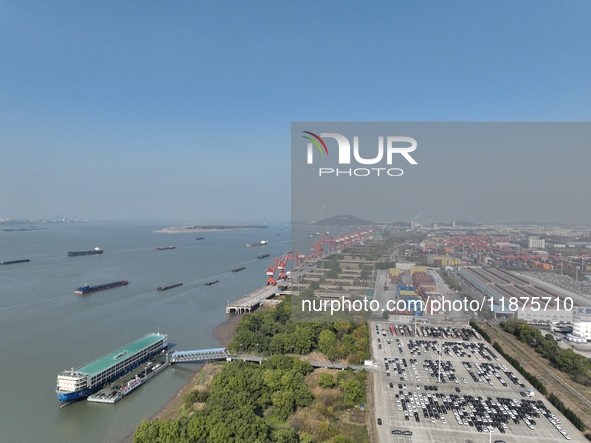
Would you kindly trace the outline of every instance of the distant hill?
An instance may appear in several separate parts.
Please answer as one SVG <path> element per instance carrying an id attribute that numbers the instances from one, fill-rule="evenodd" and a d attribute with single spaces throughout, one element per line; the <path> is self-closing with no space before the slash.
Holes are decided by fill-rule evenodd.
<path id="1" fill-rule="evenodd" d="M 321 220 L 311 223 L 312 226 L 346 226 L 369 225 L 374 225 L 374 222 L 362 219 L 348 215 L 340 215 Z"/>

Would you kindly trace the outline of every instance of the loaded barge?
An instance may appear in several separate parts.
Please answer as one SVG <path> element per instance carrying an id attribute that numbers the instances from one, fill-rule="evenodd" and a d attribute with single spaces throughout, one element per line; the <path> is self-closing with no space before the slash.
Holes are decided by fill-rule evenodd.
<path id="1" fill-rule="evenodd" d="M 73 292 L 76 294 L 84 294 L 117 287 L 129 284 L 127 280 L 120 280 L 122 281 L 117 281 L 109 283 L 94 286 L 86 285 L 78 288 Z"/>
<path id="2" fill-rule="evenodd" d="M 103 250 L 97 247 L 92 250 L 82 251 L 69 251 L 67 252 L 67 256 L 76 256 L 85 255 L 102 254 Z"/>
<path id="3" fill-rule="evenodd" d="M 177 287 L 182 285 L 184 284 L 180 282 L 178 283 L 166 286 L 161 286 L 157 288 L 158 291 L 162 291 Z"/>
<path id="4" fill-rule="evenodd" d="M 21 259 L 17 260 L 6 260 L 0 261 L 0 265 L 4 265 L 20 263 L 30 262 L 30 259 Z"/>
<path id="5" fill-rule="evenodd" d="M 167 335 L 158 333 L 150 333 L 139 339 L 126 345 L 75 370 L 66 370 L 58 374 L 56 392 L 58 398 L 63 404 L 72 402 L 89 396 L 108 384 L 138 367 L 143 363 L 157 356 L 168 347 Z"/>

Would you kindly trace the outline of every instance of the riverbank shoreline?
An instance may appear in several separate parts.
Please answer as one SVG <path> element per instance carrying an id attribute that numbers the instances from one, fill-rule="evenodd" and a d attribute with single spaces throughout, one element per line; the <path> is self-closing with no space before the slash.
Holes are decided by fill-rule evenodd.
<path id="1" fill-rule="evenodd" d="M 196 382 L 204 365 L 202 365 L 191 377 L 187 384 L 181 388 L 179 392 L 173 397 L 169 401 L 161 411 L 154 415 L 151 419 L 169 420 L 178 418 L 183 402 L 184 397 L 196 386 Z M 219 342 L 220 347 L 227 347 L 234 335 L 238 324 L 242 317 L 239 315 L 232 315 L 215 327 L 211 333 Z"/>
<path id="2" fill-rule="evenodd" d="M 194 388 L 195 388 L 197 380 L 203 367 L 203 364 L 191 377 L 187 384 L 181 388 L 179 392 L 172 398 L 162 410 L 150 419 L 172 420 L 178 418 L 182 407 L 184 397 Z M 226 347 L 231 342 L 236 330 L 236 327 L 242 317 L 238 315 L 232 315 L 213 329 L 212 335 L 218 340 L 220 347 Z"/>
<path id="3" fill-rule="evenodd" d="M 167 403 L 160 411 L 148 419 L 148 421 L 155 420 L 174 420 L 179 417 L 183 405 L 183 401 L 186 395 L 197 386 L 197 382 L 205 365 L 201 365 L 188 381 Z M 211 331 L 211 335 L 218 340 L 220 347 L 227 347 L 232 340 L 238 324 L 243 316 L 241 315 L 232 315 L 227 317 L 224 321 L 219 324 Z M 133 433 L 120 442 L 122 443 L 133 443 Z"/>

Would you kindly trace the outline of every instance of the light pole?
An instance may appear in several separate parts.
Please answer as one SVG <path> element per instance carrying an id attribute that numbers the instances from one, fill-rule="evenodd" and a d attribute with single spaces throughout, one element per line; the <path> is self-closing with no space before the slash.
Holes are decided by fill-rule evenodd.
<path id="1" fill-rule="evenodd" d="M 441 343 L 439 343 L 439 353 L 438 351 L 439 357 L 439 362 L 438 379 L 438 383 L 441 384 Z"/>

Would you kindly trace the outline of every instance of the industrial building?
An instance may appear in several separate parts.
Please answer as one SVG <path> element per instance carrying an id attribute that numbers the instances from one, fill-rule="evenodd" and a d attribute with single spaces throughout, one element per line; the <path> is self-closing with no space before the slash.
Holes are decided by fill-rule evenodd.
<path id="1" fill-rule="evenodd" d="M 427 256 L 427 263 L 432 266 L 440 266 L 438 267 L 447 266 L 459 266 L 462 262 L 461 258 L 456 258 L 449 256 L 432 255 L 434 256 Z"/>
<path id="2" fill-rule="evenodd" d="M 591 339 L 591 308 L 577 307 L 573 315 L 573 330 L 572 335 L 578 337 L 582 337 L 586 339 Z"/>
<path id="3" fill-rule="evenodd" d="M 530 249 L 534 248 L 545 249 L 545 239 L 540 239 L 540 238 L 536 236 L 532 236 L 528 238 L 528 246 Z"/>
<path id="4" fill-rule="evenodd" d="M 483 294 L 489 300 L 491 296 L 495 305 L 500 305 L 499 309 L 493 309 L 494 317 L 507 316 L 515 316 L 528 322 L 567 323 L 573 323 L 573 312 L 579 309 L 590 310 L 589 319 L 591 323 L 591 308 L 580 307 L 580 297 L 575 294 L 570 294 L 565 290 L 553 291 L 548 284 L 544 287 L 529 282 L 525 279 L 497 268 L 466 267 L 460 270 L 461 277 L 472 286 Z M 531 303 L 533 297 L 537 297 L 539 306 Z M 565 300 L 571 298 L 572 303 Z"/>
<path id="5" fill-rule="evenodd" d="M 399 270 L 405 271 L 409 270 L 417 264 L 413 262 L 397 262 L 396 265 L 396 269 Z"/>

